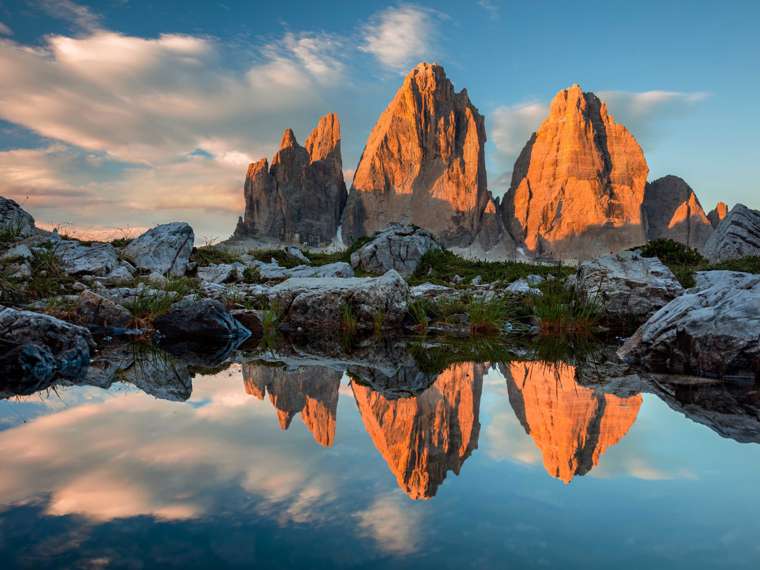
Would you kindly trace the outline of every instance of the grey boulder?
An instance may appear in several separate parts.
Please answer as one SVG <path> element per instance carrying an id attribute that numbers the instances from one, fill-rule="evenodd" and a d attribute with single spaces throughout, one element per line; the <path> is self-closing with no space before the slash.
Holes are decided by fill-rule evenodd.
<path id="1" fill-rule="evenodd" d="M 123 251 L 123 255 L 137 268 L 148 273 L 158 273 L 163 275 L 178 276 L 185 275 L 194 243 L 194 233 L 189 224 L 182 222 L 175 222 L 157 226 L 149 230 L 128 244 Z"/>
<path id="2" fill-rule="evenodd" d="M 210 299 L 199 299 L 193 296 L 189 296 L 174 304 L 167 313 L 155 319 L 154 325 L 164 338 L 170 341 L 188 339 L 207 339 L 211 341 L 218 341 L 250 337 L 250 332 L 237 320 L 230 314 L 221 302 Z"/>
<path id="3" fill-rule="evenodd" d="M 736 259 L 748 256 L 760 256 L 760 211 L 750 209 L 741 204 L 737 204 L 720 223 L 705 244 L 704 251 L 705 256 L 713 263 Z"/>
<path id="4" fill-rule="evenodd" d="M 394 224 L 377 234 L 367 243 L 351 254 L 351 264 L 354 269 L 360 269 L 366 272 L 376 274 L 382 274 L 392 269 L 405 277 L 411 276 L 417 268 L 422 258 L 428 251 L 440 249 L 440 246 L 431 233 L 423 229 L 414 226 Z"/>
<path id="5" fill-rule="evenodd" d="M 697 276 L 697 285 L 659 310 L 628 339 L 618 352 L 620 357 L 649 371 L 721 377 L 728 374 L 760 374 L 760 275 L 726 271 L 711 271 Z"/>
<path id="6" fill-rule="evenodd" d="M 576 272 L 574 286 L 577 293 L 590 301 L 598 303 L 607 318 L 611 320 L 627 321 L 632 320 L 639 324 L 644 321 L 662 307 L 683 293 L 683 288 L 671 271 L 657 258 L 642 257 L 638 251 L 625 251 L 617 254 L 604 256 L 582 263 Z"/>
<path id="7" fill-rule="evenodd" d="M 8 232 L 22 238 L 31 235 L 36 231 L 34 218 L 24 210 L 13 200 L 0 197 L 0 232 Z"/>
<path id="8" fill-rule="evenodd" d="M 96 243 L 89 246 L 76 241 L 68 240 L 62 240 L 55 243 L 53 251 L 66 272 L 71 275 L 86 275 L 105 276 L 111 273 L 120 263 L 116 249 L 109 243 Z"/>
<path id="9" fill-rule="evenodd" d="M 89 290 L 84 290 L 80 295 L 77 304 L 76 310 L 78 319 L 81 324 L 90 325 L 96 325 L 106 327 L 126 327 L 131 322 L 132 318 L 131 313 L 124 307 L 107 298 L 101 296 L 94 292 Z"/>

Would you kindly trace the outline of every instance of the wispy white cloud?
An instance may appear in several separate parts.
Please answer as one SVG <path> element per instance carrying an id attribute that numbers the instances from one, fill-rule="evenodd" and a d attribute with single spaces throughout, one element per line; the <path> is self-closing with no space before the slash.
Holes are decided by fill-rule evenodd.
<path id="1" fill-rule="evenodd" d="M 2 22 L 0 22 L 0 35 L 10 36 L 13 35 L 13 31 L 9 26 Z"/>
<path id="2" fill-rule="evenodd" d="M 101 26 L 101 20 L 100 16 L 87 7 L 71 0 L 37 0 L 34 5 L 45 12 L 52 17 L 68 22 L 82 30 L 89 31 L 97 29 Z"/>
<path id="3" fill-rule="evenodd" d="M 411 66 L 434 55 L 436 48 L 437 24 L 443 16 L 440 12 L 410 4 L 388 8 L 375 15 L 363 30 L 363 43 L 359 49 L 372 55 L 386 68 L 397 71 L 405 71 Z"/>
<path id="4" fill-rule="evenodd" d="M 481 8 L 486 12 L 490 19 L 494 20 L 498 20 L 500 17 L 501 8 L 499 4 L 496 0 L 477 0 L 477 5 Z"/>
<path id="5" fill-rule="evenodd" d="M 614 91 L 600 91 L 596 93 L 601 100 L 606 102 L 616 121 L 629 129 L 646 150 L 657 142 L 664 131 L 659 127 L 663 122 L 686 115 L 710 95 L 703 92 L 683 92 L 654 90 L 642 92 Z M 525 145 L 547 115 L 549 110 L 549 104 L 545 102 L 533 101 L 513 105 L 501 106 L 494 109 L 487 118 L 490 140 L 494 142 L 495 150 L 493 157 L 497 165 L 502 171 L 494 176 L 494 189 L 498 194 L 507 187 L 514 162 Z"/>
<path id="6" fill-rule="evenodd" d="M 420 540 L 417 530 L 421 525 L 421 514 L 418 507 L 408 504 L 402 504 L 403 499 L 397 494 L 391 493 L 376 498 L 368 508 L 355 514 L 361 534 L 373 538 L 381 549 L 390 554 L 409 554 L 417 550 Z"/>

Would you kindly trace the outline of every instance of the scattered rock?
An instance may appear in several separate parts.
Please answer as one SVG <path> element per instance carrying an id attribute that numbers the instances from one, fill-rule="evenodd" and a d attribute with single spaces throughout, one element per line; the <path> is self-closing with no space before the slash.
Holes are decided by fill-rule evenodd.
<path id="1" fill-rule="evenodd" d="M 356 269 L 360 269 L 369 273 L 381 275 L 391 269 L 395 270 L 405 277 L 411 276 L 417 268 L 422 258 L 428 251 L 440 249 L 440 247 L 430 232 L 413 226 L 393 224 L 374 236 L 371 241 L 360 248 L 351 255 L 351 265 Z"/>
<path id="2" fill-rule="evenodd" d="M 506 287 L 506 291 L 511 294 L 520 295 L 527 295 L 540 296 L 543 294 L 541 290 L 531 286 L 530 282 L 524 277 L 513 282 L 508 286 Z"/>
<path id="3" fill-rule="evenodd" d="M 619 350 L 619 356 L 650 371 L 720 377 L 729 374 L 749 373 L 760 374 L 760 275 L 725 271 L 714 271 L 698 277 L 698 286 L 678 297 L 656 312 Z"/>
<path id="4" fill-rule="evenodd" d="M 478 275 L 471 280 L 471 284 L 474 286 L 478 286 L 482 284 L 482 276 L 480 275 Z"/>
<path id="5" fill-rule="evenodd" d="M 736 259 L 748 256 L 760 256 L 760 211 L 750 209 L 741 204 L 737 204 L 720 223 L 705 245 L 704 254 L 713 263 Z"/>
<path id="6" fill-rule="evenodd" d="M 25 244 L 18 244 L 8 250 L 0 257 L 0 261 L 27 261 L 33 258 L 33 254 L 30 248 Z"/>
<path id="7" fill-rule="evenodd" d="M 305 265 L 309 265 L 311 263 L 309 259 L 298 247 L 292 246 L 288 246 L 284 248 L 285 255 L 290 259 L 298 262 Z"/>
<path id="8" fill-rule="evenodd" d="M 85 290 L 80 294 L 76 310 L 78 319 L 81 324 L 88 325 L 96 325 L 106 327 L 126 327 L 132 321 L 132 317 L 129 311 L 122 306 L 89 290 Z"/>
<path id="9" fill-rule="evenodd" d="M 71 240 L 62 240 L 55 243 L 53 251 L 66 272 L 71 275 L 87 275 L 104 276 L 108 274 L 120 264 L 116 249 L 109 243 L 95 243 L 91 245 L 87 245 Z"/>
<path id="10" fill-rule="evenodd" d="M 607 318 L 628 325 L 631 321 L 641 323 L 672 300 L 683 293 L 683 288 L 668 267 L 656 258 L 642 257 L 639 251 L 625 251 L 618 254 L 604 256 L 581 264 L 576 272 L 575 291 L 587 299 L 598 302 Z"/>
<path id="11" fill-rule="evenodd" d="M 192 250 L 194 241 L 194 234 L 192 228 L 185 222 L 176 222 L 157 226 L 149 230 L 128 244 L 123 251 L 124 256 L 140 270 L 147 272 L 155 272 L 163 275 L 180 276 L 185 274 Z"/>
<path id="12" fill-rule="evenodd" d="M 31 235 L 35 232 L 35 222 L 33 217 L 23 209 L 13 200 L 0 197 L 0 232 L 9 232 L 16 235 L 21 238 Z"/>
<path id="13" fill-rule="evenodd" d="M 239 262 L 229 264 L 211 264 L 213 265 L 198 268 L 197 273 L 197 277 L 203 281 L 207 282 L 220 284 L 241 281 L 246 267 L 245 265 Z"/>
<path id="14" fill-rule="evenodd" d="M 313 331 L 323 329 L 340 330 L 347 312 L 355 319 L 357 328 L 361 330 L 371 330 L 374 326 L 376 316 L 382 316 L 383 326 L 389 328 L 401 325 L 407 309 L 408 287 L 406 282 L 396 271 L 392 270 L 380 277 L 335 279 L 327 278 L 292 278 L 272 288 L 270 295 L 284 310 L 281 323 L 292 331 Z"/>

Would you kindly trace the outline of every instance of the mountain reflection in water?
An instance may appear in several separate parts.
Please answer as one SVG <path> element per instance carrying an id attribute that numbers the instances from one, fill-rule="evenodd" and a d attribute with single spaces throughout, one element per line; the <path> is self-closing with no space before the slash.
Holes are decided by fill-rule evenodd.
<path id="1" fill-rule="evenodd" d="M 48 544 L 51 536 L 38 536 L 21 522 L 74 525 L 70 532 L 88 534 L 101 525 L 129 520 L 142 524 L 204 524 L 234 514 L 272 544 L 320 543 L 331 552 L 330 564 L 359 565 L 367 561 L 421 555 L 433 532 L 459 532 L 464 520 L 495 529 L 509 517 L 519 517 L 542 529 L 568 518 L 563 505 L 585 495 L 588 487 L 603 495 L 611 480 L 615 489 L 630 487 L 632 482 L 709 481 L 715 477 L 711 457 L 687 452 L 692 446 L 716 450 L 721 466 L 736 465 L 739 472 L 760 468 L 760 399 L 755 385 L 732 381 L 721 383 L 686 377 L 642 376 L 614 377 L 614 369 L 589 367 L 585 361 L 551 363 L 522 357 L 491 362 L 453 362 L 435 370 L 404 342 L 330 352 L 294 347 L 235 354 L 209 362 L 120 347 L 98 358 L 87 377 L 76 383 L 64 382 L 32 395 L 15 396 L 7 390 L 0 404 L 0 452 L 4 458 L 0 481 L 0 526 L 5 535 L 0 550 L 21 565 L 55 565 L 47 554 L 31 560 L 15 543 Z M 688 484 L 657 491 L 649 508 L 667 508 L 664 492 L 680 505 Z M 354 536 L 360 546 L 349 554 L 331 533 L 337 529 Z M 74 543 L 45 550 L 70 552 L 72 565 L 82 563 Z M 688 432 L 688 438 L 667 443 L 668 435 Z M 243 562 L 264 554 L 240 550 Z M 604 503 L 587 503 L 577 508 L 605 509 Z M 295 556 L 309 566 L 317 554 Z M 480 540 L 500 541 L 485 528 Z M 569 520 L 550 532 L 570 532 Z M 744 494 L 747 510 L 759 502 Z M 454 565 L 455 557 L 447 562 L 438 557 L 436 566 Z M 271 564 L 289 565 L 272 553 Z M 581 484 L 576 477 L 600 474 Z M 754 527 L 745 523 L 742 532 L 749 535 Z M 287 537 L 275 529 L 292 528 Z"/>

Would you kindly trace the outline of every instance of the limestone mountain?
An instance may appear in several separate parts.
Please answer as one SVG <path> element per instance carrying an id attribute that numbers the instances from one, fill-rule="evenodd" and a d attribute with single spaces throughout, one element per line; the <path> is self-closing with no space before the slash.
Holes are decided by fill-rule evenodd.
<path id="1" fill-rule="evenodd" d="M 642 150 L 630 132 L 609 114 L 605 103 L 592 93 L 584 93 L 578 85 L 560 91 L 552 101 L 548 116 L 526 144 L 514 165 L 511 185 L 501 205 L 504 224 L 514 241 L 529 255 L 583 259 L 642 244 L 646 239 L 642 216 L 642 210 L 648 167 Z"/>
<path id="2" fill-rule="evenodd" d="M 714 209 L 709 212 L 708 217 L 713 228 L 717 228 L 720 223 L 728 214 L 729 210 L 728 206 L 725 202 L 719 201 Z"/>
<path id="3" fill-rule="evenodd" d="M 647 227 L 647 238 L 651 240 L 662 238 L 672 239 L 693 248 L 701 250 L 713 231 L 713 226 L 704 211 L 694 191 L 684 180 L 676 176 L 669 175 L 646 184 L 644 203 L 643 205 Z"/>
<path id="4" fill-rule="evenodd" d="M 270 166 L 265 158 L 248 166 L 244 188 L 245 206 L 244 216 L 240 219 L 234 237 L 238 239 L 249 237 L 263 237 L 288 242 L 322 245 L 331 242 L 336 235 L 347 194 L 342 169 L 340 124 L 337 115 L 331 113 L 322 117 L 307 139 L 304 147 L 299 145 L 292 130 L 287 128 L 283 135 L 279 150 L 274 157 Z"/>
<path id="5" fill-rule="evenodd" d="M 471 243 L 478 233 L 484 217 L 495 209 L 487 188 L 484 152 L 486 137 L 484 119 L 470 100 L 465 89 L 457 93 L 442 67 L 436 64 L 421 63 L 409 73 L 393 99 L 379 118 L 368 139 L 354 176 L 343 220 L 343 235 L 349 242 L 360 236 L 370 235 L 394 222 L 415 224 L 430 231 L 446 245 L 465 245 Z"/>

